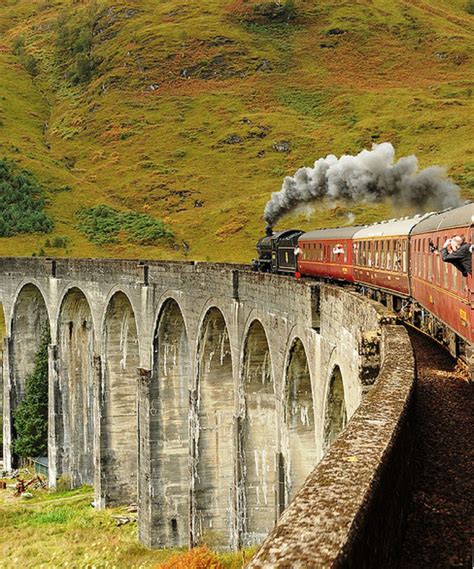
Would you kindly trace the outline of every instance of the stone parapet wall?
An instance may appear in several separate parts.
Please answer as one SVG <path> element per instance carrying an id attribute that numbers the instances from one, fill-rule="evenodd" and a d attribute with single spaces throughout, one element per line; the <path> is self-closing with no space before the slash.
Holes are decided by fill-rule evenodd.
<path id="1" fill-rule="evenodd" d="M 410 341 L 404 327 L 385 324 L 382 335 L 382 368 L 376 382 L 353 416 L 349 424 L 308 478 L 250 564 L 250 568 L 283 567 L 293 568 L 324 567 L 396 567 L 411 481 L 412 428 L 414 395 L 415 365 Z"/>

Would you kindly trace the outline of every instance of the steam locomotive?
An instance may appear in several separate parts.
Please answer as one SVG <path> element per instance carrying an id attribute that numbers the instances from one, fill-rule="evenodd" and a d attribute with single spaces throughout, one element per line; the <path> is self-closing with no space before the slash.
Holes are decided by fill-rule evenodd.
<path id="1" fill-rule="evenodd" d="M 265 236 L 257 242 L 258 259 L 254 262 L 254 270 L 284 274 L 291 274 L 299 278 L 315 278 L 322 281 L 350 283 L 358 289 L 388 306 L 447 346 L 454 355 L 472 354 L 474 350 L 474 291 L 472 274 L 465 277 L 453 264 L 443 261 L 439 253 L 446 239 L 455 235 L 463 235 L 468 242 L 474 242 L 474 202 L 460 207 L 439 212 L 386 221 L 364 226 L 351 226 L 305 232 L 297 230 L 272 231 L 268 226 Z"/>

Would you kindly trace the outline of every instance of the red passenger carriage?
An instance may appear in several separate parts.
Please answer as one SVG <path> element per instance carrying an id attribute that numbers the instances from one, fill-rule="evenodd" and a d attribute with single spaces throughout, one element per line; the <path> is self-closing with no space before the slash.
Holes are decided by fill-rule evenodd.
<path id="1" fill-rule="evenodd" d="M 298 241 L 299 250 L 298 263 L 298 270 L 301 275 L 336 280 L 341 280 L 353 282 L 353 253 L 352 236 L 361 228 L 357 227 L 339 227 L 339 228 L 310 231 L 301 235 Z"/>
<path id="2" fill-rule="evenodd" d="M 473 317 L 474 297 L 472 274 L 466 277 L 451 263 L 443 261 L 441 255 L 434 252 L 435 248 L 440 251 L 446 239 L 458 235 L 464 235 L 467 241 L 472 243 L 473 239 L 474 204 L 468 204 L 461 207 L 428 217 L 413 228 L 411 239 L 411 260 L 410 264 L 412 285 L 412 297 L 421 306 L 435 316 L 457 334 L 470 343 L 474 342 L 474 321 Z"/>

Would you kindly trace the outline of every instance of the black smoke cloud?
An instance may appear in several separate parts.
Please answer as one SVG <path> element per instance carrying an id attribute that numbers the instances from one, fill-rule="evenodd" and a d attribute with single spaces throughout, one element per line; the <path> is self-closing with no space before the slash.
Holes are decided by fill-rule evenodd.
<path id="1" fill-rule="evenodd" d="M 395 163 L 395 150 L 391 143 L 373 144 L 372 150 L 364 150 L 355 156 L 343 155 L 339 158 L 333 155 L 329 155 L 316 161 L 313 168 L 305 167 L 299 169 L 294 176 L 285 178 L 281 190 L 273 193 L 264 210 L 264 218 L 271 227 L 284 215 L 303 205 L 323 199 L 338 200 L 360 203 L 377 203 L 389 199 L 397 206 L 408 207 L 415 209 L 425 208 L 440 209 L 461 205 L 459 187 L 448 178 L 444 169 L 435 165 L 420 171 L 417 158 L 413 155 L 401 158 Z"/>

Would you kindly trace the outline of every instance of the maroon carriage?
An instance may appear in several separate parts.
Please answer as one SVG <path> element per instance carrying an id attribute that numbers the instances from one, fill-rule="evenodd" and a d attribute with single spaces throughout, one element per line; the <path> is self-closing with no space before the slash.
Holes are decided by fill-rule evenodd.
<path id="1" fill-rule="evenodd" d="M 301 235 L 298 241 L 299 250 L 298 265 L 299 273 L 303 276 L 317 277 L 332 280 L 341 280 L 353 282 L 353 252 L 352 237 L 361 227 L 339 227 L 339 228 L 310 231 Z"/>
<path id="2" fill-rule="evenodd" d="M 474 339 L 473 329 L 474 325 L 473 314 L 474 296 L 472 274 L 464 276 L 456 266 L 449 262 L 444 262 L 440 253 L 447 238 L 451 238 L 455 235 L 464 236 L 467 242 L 472 243 L 473 238 L 474 204 L 471 203 L 461 207 L 430 216 L 423 220 L 413 229 L 411 239 L 411 267 L 412 297 L 417 303 L 432 314 L 459 336 L 471 344 Z"/>
<path id="3" fill-rule="evenodd" d="M 408 297 L 410 292 L 408 271 L 409 263 L 409 236 L 412 229 L 420 220 L 422 216 L 417 216 L 413 218 L 405 218 L 377 223 L 363 228 L 356 232 L 353 237 L 354 255 L 354 280 L 362 285 L 366 285 L 372 288 L 393 293 L 400 297 Z"/>

